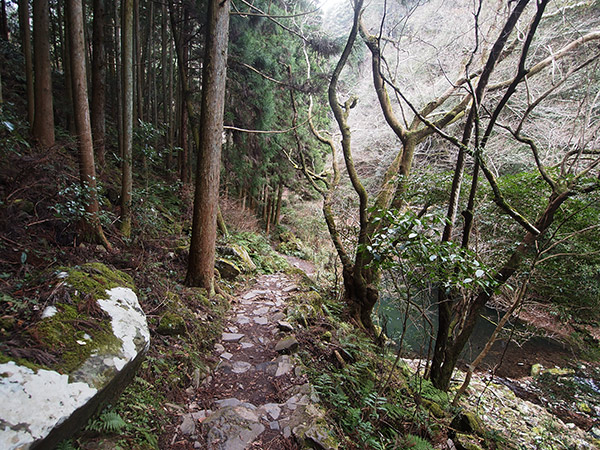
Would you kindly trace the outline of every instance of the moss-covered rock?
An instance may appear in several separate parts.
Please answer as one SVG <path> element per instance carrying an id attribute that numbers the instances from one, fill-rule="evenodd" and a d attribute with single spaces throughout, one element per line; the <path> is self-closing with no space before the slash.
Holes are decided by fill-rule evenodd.
<path id="1" fill-rule="evenodd" d="M 248 273 L 253 272 L 257 270 L 257 266 L 252 259 L 249 254 L 247 250 L 243 246 L 238 244 L 233 243 L 226 246 L 221 246 L 217 247 L 217 251 L 220 256 L 231 259 L 243 272 Z"/>
<path id="2" fill-rule="evenodd" d="M 445 416 L 445 412 L 442 406 L 441 407 L 438 403 L 425 399 L 422 400 L 422 405 L 428 410 L 429 410 L 432 415 L 438 418 L 442 418 Z"/>
<path id="3" fill-rule="evenodd" d="M 474 413 L 465 411 L 460 413 L 455 416 L 451 423 L 450 427 L 458 432 L 472 434 L 476 434 L 479 436 L 484 437 L 486 434 L 486 430 L 485 426 L 480 418 Z"/>
<path id="4" fill-rule="evenodd" d="M 453 440 L 454 443 L 457 450 L 483 450 L 480 442 L 478 438 L 469 434 L 457 433 Z"/>
<path id="5" fill-rule="evenodd" d="M 164 335 L 183 335 L 186 331 L 186 324 L 184 318 L 177 314 L 173 312 L 167 311 L 161 318 L 158 325 L 157 330 L 158 333 Z"/>
<path id="6" fill-rule="evenodd" d="M 78 305 L 58 304 L 56 314 L 43 319 L 34 325 L 30 332 L 41 344 L 46 350 L 59 353 L 57 364 L 52 367 L 62 373 L 70 373 L 81 366 L 93 353 L 100 354 L 108 354 L 117 350 L 121 347 L 122 343 L 114 334 L 108 317 L 99 317 L 97 320 L 79 311 Z"/>
<path id="7" fill-rule="evenodd" d="M 67 438 L 84 426 L 90 416 L 108 403 L 114 401 L 131 380 L 142 361 L 149 346 L 149 333 L 146 319 L 134 292 L 131 277 L 99 263 L 92 263 L 60 271 L 52 282 L 54 294 L 39 320 L 28 328 L 29 337 L 37 341 L 40 349 L 46 350 L 49 368 L 33 367 L 21 361 L 8 361 L 6 356 L 0 358 L 0 397 L 10 399 L 10 404 L 0 410 L 0 420 L 4 428 L 0 436 L 0 448 L 53 448 L 62 440 Z"/>
<path id="8" fill-rule="evenodd" d="M 219 272 L 222 278 L 229 280 L 233 280 L 239 276 L 242 272 L 238 266 L 234 263 L 230 261 L 223 258 L 217 258 L 215 261 L 215 267 Z"/>
<path id="9" fill-rule="evenodd" d="M 100 263 L 89 263 L 83 265 L 65 269 L 57 274 L 55 290 L 62 290 L 62 300 L 47 308 L 52 311 L 42 315 L 42 319 L 33 325 L 28 332 L 43 348 L 56 356 L 56 363 L 49 367 L 64 373 L 70 373 L 79 367 L 93 354 L 109 354 L 119 349 L 123 343 L 113 334 L 110 316 L 98 306 L 98 300 L 109 298 L 108 290 L 119 287 L 130 289 L 134 287 L 132 279 L 129 275 Z"/>
<path id="10" fill-rule="evenodd" d="M 297 408 L 291 418 L 289 426 L 298 442 L 305 448 L 328 450 L 338 450 L 339 444 L 333 435 L 325 418 L 325 412 L 315 404 L 309 404 L 303 405 Z"/>
<path id="11" fill-rule="evenodd" d="M 303 248 L 302 241 L 295 236 L 291 231 L 285 231 L 279 234 L 279 238 L 280 242 L 277 247 L 278 251 L 284 254 L 299 256 L 303 255 Z"/>

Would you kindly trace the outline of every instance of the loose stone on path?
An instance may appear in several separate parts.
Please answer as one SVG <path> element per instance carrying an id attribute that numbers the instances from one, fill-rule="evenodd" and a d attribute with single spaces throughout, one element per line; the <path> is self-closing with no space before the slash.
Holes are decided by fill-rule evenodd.
<path id="1" fill-rule="evenodd" d="M 222 337 L 222 341 L 227 342 L 237 342 L 241 340 L 244 336 L 244 334 L 236 333 L 223 333 Z"/>

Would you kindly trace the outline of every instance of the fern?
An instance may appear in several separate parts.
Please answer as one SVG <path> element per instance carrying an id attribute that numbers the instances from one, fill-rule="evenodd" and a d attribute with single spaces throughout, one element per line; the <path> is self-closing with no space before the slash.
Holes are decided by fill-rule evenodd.
<path id="1" fill-rule="evenodd" d="M 105 410 L 94 420 L 93 420 L 86 426 L 86 430 L 102 433 L 118 433 L 122 431 L 127 425 L 127 424 L 119 414 L 113 411 Z"/>
<path id="2" fill-rule="evenodd" d="M 426 440 L 418 436 L 409 434 L 404 437 L 404 448 L 412 450 L 434 450 L 433 446 Z"/>
<path id="3" fill-rule="evenodd" d="M 77 448 L 73 443 L 71 440 L 63 440 L 56 446 L 55 450 L 77 450 Z"/>

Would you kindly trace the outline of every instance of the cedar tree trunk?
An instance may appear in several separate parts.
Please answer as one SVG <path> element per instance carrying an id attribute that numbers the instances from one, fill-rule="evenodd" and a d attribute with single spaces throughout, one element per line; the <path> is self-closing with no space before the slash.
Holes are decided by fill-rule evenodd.
<path id="1" fill-rule="evenodd" d="M 206 46 L 202 82 L 201 137 L 198 160 L 191 243 L 186 285 L 205 287 L 212 296 L 214 292 L 214 266 L 219 188 L 219 182 L 226 76 L 230 0 L 211 0 L 209 4 L 206 39 Z"/>
<path id="2" fill-rule="evenodd" d="M 50 49 L 49 22 L 49 5 L 48 0 L 33 0 L 33 26 L 35 86 L 35 114 L 32 129 L 33 136 L 41 146 L 48 147 L 53 146 L 55 141 L 54 126 L 53 105 L 51 72 Z"/>
<path id="3" fill-rule="evenodd" d="M 120 229 L 124 236 L 129 237 L 131 233 L 131 214 L 132 192 L 133 187 L 132 178 L 132 144 L 133 122 L 133 0 L 123 0 L 122 9 L 121 47 L 122 49 L 121 58 L 122 74 L 121 78 L 122 84 L 121 98 L 122 104 L 122 131 L 121 144 L 122 168 L 121 213 L 121 222 Z"/>
<path id="4" fill-rule="evenodd" d="M 71 53 L 70 57 L 71 65 L 74 115 L 79 147 L 80 180 L 89 197 L 89 202 L 85 205 L 86 215 L 83 225 L 84 239 L 93 242 L 98 242 L 110 247 L 103 233 L 99 219 L 99 207 L 97 194 L 93 147 L 88 99 L 86 71 L 86 59 L 83 24 L 82 0 L 67 0 L 66 4 L 67 14 L 67 19 L 69 23 L 69 40 Z"/>

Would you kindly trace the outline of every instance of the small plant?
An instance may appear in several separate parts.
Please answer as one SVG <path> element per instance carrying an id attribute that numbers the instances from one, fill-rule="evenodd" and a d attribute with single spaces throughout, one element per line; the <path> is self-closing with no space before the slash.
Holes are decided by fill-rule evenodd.
<path id="1" fill-rule="evenodd" d="M 95 189 L 87 183 L 80 184 L 76 183 L 62 189 L 57 195 L 63 200 L 52 207 L 55 212 L 55 217 L 64 221 L 70 224 L 74 224 L 83 219 L 86 220 L 93 218 L 86 209 L 93 197 L 94 189 L 98 193 L 101 189 L 100 183 Z M 99 213 L 100 222 L 104 225 L 112 223 L 112 215 L 107 211 L 101 209 Z M 100 199 L 102 197 L 96 196 Z"/>
<path id="2" fill-rule="evenodd" d="M 399 448 L 404 448 L 414 450 L 433 450 L 434 447 L 427 441 L 420 437 L 412 434 L 408 434 L 403 437 L 402 442 L 402 446 Z"/>
<path id="3" fill-rule="evenodd" d="M 101 433 L 119 433 L 127 427 L 127 424 L 119 414 L 107 407 L 96 419 L 91 420 L 86 427 L 86 430 Z"/>
<path id="4" fill-rule="evenodd" d="M 55 450 L 78 450 L 78 447 L 73 444 L 72 440 L 66 440 L 62 441 L 57 445 Z"/>

